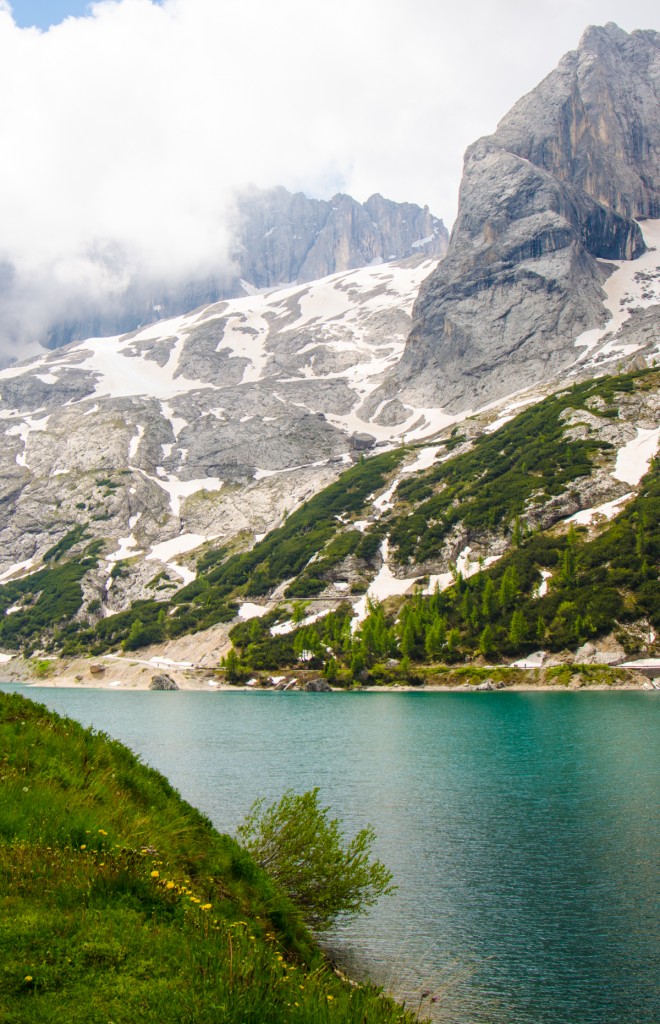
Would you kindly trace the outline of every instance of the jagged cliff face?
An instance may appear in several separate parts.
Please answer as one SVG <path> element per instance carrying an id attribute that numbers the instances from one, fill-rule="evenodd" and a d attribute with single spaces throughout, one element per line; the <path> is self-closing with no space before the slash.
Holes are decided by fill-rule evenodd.
<path id="1" fill-rule="evenodd" d="M 397 379 L 405 394 L 426 405 L 437 403 L 450 410 L 477 406 L 511 392 L 514 381 L 520 387 L 549 378 L 572 365 L 578 357 L 573 341 L 587 329 L 606 323 L 602 288 L 610 268 L 597 261 L 632 260 L 644 253 L 644 240 L 635 219 L 660 217 L 660 34 L 650 31 L 627 34 L 612 24 L 587 30 L 580 43 L 536 89 L 520 101 L 502 121 L 494 135 L 477 141 L 466 153 L 458 215 L 445 261 L 423 286 L 413 314 L 415 321 Z"/>
<path id="2" fill-rule="evenodd" d="M 51 349 L 78 339 L 124 333 L 143 325 L 207 304 L 294 282 L 305 283 L 342 271 L 417 256 L 442 256 L 447 248 L 449 234 L 442 221 L 417 204 L 391 202 L 376 193 L 362 205 L 348 195 L 338 194 L 329 201 L 312 199 L 281 187 L 264 190 L 253 188 L 238 195 L 231 226 L 234 243 L 232 253 L 233 270 L 172 286 L 157 281 L 132 284 L 110 311 L 102 308 L 53 326 L 46 342 Z"/>
<path id="3" fill-rule="evenodd" d="M 239 240 L 235 255 L 242 279 L 259 288 L 270 287 L 292 281 L 305 282 L 318 279 L 337 272 L 416 255 L 440 256 L 447 250 L 448 233 L 443 223 L 425 208 L 410 204 L 395 203 L 375 194 L 362 205 L 348 195 L 338 194 L 329 201 L 309 199 L 301 193 L 292 194 L 280 188 L 269 190 L 253 190 L 239 198 L 237 232 Z"/>

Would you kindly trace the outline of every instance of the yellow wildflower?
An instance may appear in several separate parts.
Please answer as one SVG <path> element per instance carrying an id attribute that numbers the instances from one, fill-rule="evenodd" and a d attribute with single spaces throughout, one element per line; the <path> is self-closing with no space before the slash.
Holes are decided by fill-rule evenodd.
<path id="1" fill-rule="evenodd" d="M 200 906 L 200 909 L 204 911 L 208 911 L 212 908 L 212 904 L 211 903 L 207 903 Z"/>
<path id="2" fill-rule="evenodd" d="M 82 844 L 80 847 L 80 850 L 86 850 L 86 844 Z"/>
<path id="3" fill-rule="evenodd" d="M 166 889 L 170 890 L 174 888 L 175 888 L 175 882 L 170 880 L 166 884 Z"/>
<path id="4" fill-rule="evenodd" d="M 26 975 L 24 981 L 27 983 L 29 983 L 33 981 L 33 977 L 29 975 Z"/>
<path id="5" fill-rule="evenodd" d="M 151 877 L 154 878 L 159 878 L 160 872 L 157 870 L 152 870 L 151 873 Z"/>

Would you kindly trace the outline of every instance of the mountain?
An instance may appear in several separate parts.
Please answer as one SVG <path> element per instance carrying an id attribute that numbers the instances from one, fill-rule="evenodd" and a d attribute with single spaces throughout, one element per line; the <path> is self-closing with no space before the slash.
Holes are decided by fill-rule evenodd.
<path id="1" fill-rule="evenodd" d="M 390 638 L 377 649 L 417 659 L 434 645 L 452 657 L 513 656 L 542 644 L 553 650 L 618 633 L 628 650 L 652 648 L 657 627 L 657 471 L 660 332 L 660 218 L 658 214 L 658 33 L 624 33 L 610 25 L 586 32 L 578 48 L 501 122 L 496 134 L 468 149 L 457 224 L 444 260 L 421 255 L 208 305 L 121 336 L 88 339 L 0 373 L 0 414 L 6 442 L 0 454 L 0 643 L 12 650 L 43 646 L 75 654 L 169 642 L 168 657 L 181 655 L 184 636 L 197 631 L 185 658 L 214 665 L 230 631 L 247 666 L 263 668 L 328 649 L 348 672 L 366 631 Z M 299 202 L 284 193 L 250 230 L 270 247 L 251 270 L 256 280 L 279 276 L 296 231 L 273 211 Z M 311 224 L 318 254 L 295 273 L 316 273 L 334 258 L 353 203 L 337 201 L 332 219 Z M 304 629 L 323 617 L 316 641 L 295 628 L 305 609 L 294 602 L 313 601 Z M 485 614 L 481 590 L 489 581 L 503 598 Z M 386 611 L 369 610 L 367 599 L 390 600 Z M 446 640 L 427 639 L 442 618 Z"/>
<path id="2" fill-rule="evenodd" d="M 108 612 L 143 594 L 160 572 L 159 590 L 175 589 L 194 575 L 179 557 L 208 542 L 245 543 L 273 528 L 285 514 L 331 480 L 361 452 L 406 433 L 411 438 L 433 427 L 425 412 L 390 401 L 372 417 L 361 412 L 370 393 L 400 357 L 411 324 L 410 311 L 421 282 L 437 261 L 421 257 L 334 275 L 317 282 L 215 304 L 124 336 L 74 343 L 19 366 L 0 371 L 0 417 L 5 443 L 0 453 L 0 581 L 30 571 L 72 530 L 106 543 L 105 561 L 87 582 L 89 600 Z M 123 575 L 112 570 L 124 562 Z"/>
<path id="3" fill-rule="evenodd" d="M 58 347 L 78 338 L 125 333 L 152 322 L 190 311 L 199 306 L 295 282 L 304 283 L 338 272 L 415 256 L 442 256 L 447 248 L 448 232 L 442 221 L 423 208 L 411 203 L 395 203 L 375 193 L 363 205 L 346 194 L 338 194 L 328 201 L 310 198 L 301 193 L 291 193 L 284 188 L 258 189 L 254 187 L 237 194 L 230 219 L 231 235 L 230 270 L 174 284 L 161 281 L 132 282 L 122 297 L 109 308 L 101 306 L 51 326 L 46 343 L 49 348 Z"/>
<path id="4" fill-rule="evenodd" d="M 612 338 L 585 337 L 585 332 L 604 327 L 620 310 L 603 307 L 604 289 L 614 261 L 637 259 L 646 248 L 638 220 L 660 218 L 660 34 L 649 30 L 627 34 L 613 24 L 586 30 L 576 51 L 568 53 L 553 72 L 505 116 L 494 135 L 479 140 L 466 151 L 458 214 L 446 258 L 422 288 L 413 313 L 415 321 L 394 383 L 415 404 L 438 405 L 451 412 L 476 407 L 510 393 L 512 380 L 522 387 L 565 374 L 587 350 L 592 361 Z M 644 345 L 649 317 L 633 312 L 625 328 L 625 345 Z M 602 360 L 614 356 L 611 347 Z"/>

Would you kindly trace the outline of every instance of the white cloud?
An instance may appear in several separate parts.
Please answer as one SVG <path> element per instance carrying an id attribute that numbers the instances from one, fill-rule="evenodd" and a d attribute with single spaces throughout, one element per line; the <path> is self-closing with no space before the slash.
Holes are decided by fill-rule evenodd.
<path id="1" fill-rule="evenodd" d="M 586 24 L 620 18 L 619 0 L 539 0 L 534 6 L 520 0 L 449 5 L 432 0 L 239 0 L 105 0 L 91 5 L 89 17 L 68 19 L 46 32 L 15 27 L 10 4 L 0 0 L 0 140 L 4 157 L 0 167 L 0 296 L 7 335 L 13 319 L 19 341 L 86 295 L 113 296 L 136 274 L 181 276 L 226 264 L 232 188 L 242 184 L 281 185 L 326 197 L 340 189 L 363 199 L 376 190 L 394 199 L 426 203 L 449 223 L 453 219 L 463 152 L 468 142 L 490 130 L 520 94 L 533 87 L 577 41 Z M 629 0 L 622 28 L 657 27 L 656 5 L 644 0 Z M 2 270 L 2 260 L 14 267 L 13 277 Z"/>

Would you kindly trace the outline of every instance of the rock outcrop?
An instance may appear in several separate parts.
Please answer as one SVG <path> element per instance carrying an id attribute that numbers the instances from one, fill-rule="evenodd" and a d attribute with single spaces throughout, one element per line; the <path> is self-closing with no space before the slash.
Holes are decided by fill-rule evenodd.
<path id="1" fill-rule="evenodd" d="M 231 254 L 234 270 L 174 285 L 156 281 L 132 283 L 123 296 L 113 301 L 112 308 L 90 310 L 52 326 L 45 344 L 52 349 L 78 339 L 125 333 L 156 320 L 184 313 L 203 305 L 294 282 L 305 283 L 338 272 L 415 256 L 441 256 L 446 252 L 449 234 L 442 220 L 416 204 L 392 202 L 375 193 L 363 205 L 348 195 L 338 194 L 328 201 L 315 199 L 282 188 L 250 189 L 237 195 L 232 221 L 233 246 Z"/>
<path id="2" fill-rule="evenodd" d="M 504 117 L 493 136 L 480 139 L 466 152 L 458 214 L 446 258 L 422 288 L 414 310 L 414 323 L 397 376 L 397 386 L 418 405 L 438 404 L 450 411 L 480 406 L 525 385 L 549 379 L 576 361 L 575 338 L 588 329 L 602 326 L 606 319 L 602 286 L 609 271 L 599 260 L 633 260 L 645 250 L 637 219 L 660 217 L 660 33 L 642 30 L 628 35 L 613 24 L 586 30 L 577 50 L 566 55 L 552 73 Z"/>

